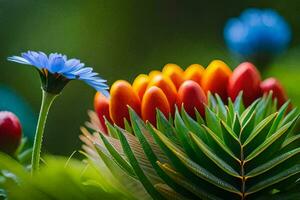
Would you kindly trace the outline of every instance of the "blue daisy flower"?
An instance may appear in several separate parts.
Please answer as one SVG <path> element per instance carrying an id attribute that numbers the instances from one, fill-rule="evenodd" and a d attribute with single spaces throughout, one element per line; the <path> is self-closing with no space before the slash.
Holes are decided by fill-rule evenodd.
<path id="1" fill-rule="evenodd" d="M 278 54 L 285 50 L 288 46 L 291 39 L 291 32 L 290 28 L 288 24 L 283 17 L 279 15 L 276 11 L 269 9 L 264 10 L 256 9 L 247 9 L 237 18 L 229 19 L 224 29 L 224 35 L 225 41 L 229 49 L 233 52 L 245 58 L 251 58 L 259 56 L 263 56 L 270 57 Z"/>
<path id="2" fill-rule="evenodd" d="M 85 64 L 80 62 L 80 60 L 72 58 L 68 60 L 66 55 L 56 53 L 52 53 L 48 56 L 42 52 L 29 51 L 20 55 L 22 56 L 16 56 L 8 57 L 8 60 L 22 64 L 34 66 L 39 72 L 41 79 L 43 89 L 47 92 L 51 93 L 56 94 L 60 93 L 67 83 L 71 80 L 76 79 L 84 81 L 87 84 L 91 86 L 105 95 L 108 96 L 109 94 L 107 90 L 109 89 L 106 83 L 106 81 L 98 76 L 98 73 L 95 73 L 91 67 L 85 67 Z"/>

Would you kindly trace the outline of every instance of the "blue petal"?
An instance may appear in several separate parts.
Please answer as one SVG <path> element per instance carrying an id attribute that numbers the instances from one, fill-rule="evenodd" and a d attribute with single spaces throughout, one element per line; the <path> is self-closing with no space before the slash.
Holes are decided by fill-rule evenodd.
<path id="1" fill-rule="evenodd" d="M 48 58 L 49 66 L 54 62 L 52 61 L 58 57 L 60 56 L 56 53 L 51 53 Z"/>
<path id="2" fill-rule="evenodd" d="M 79 79 L 81 80 L 85 80 L 94 81 L 96 83 L 106 83 L 107 81 L 98 77 L 92 77 L 88 78 L 82 77 L 84 78 L 80 77 Z"/>
<path id="3" fill-rule="evenodd" d="M 39 52 L 39 59 L 40 65 L 44 68 L 48 68 L 49 65 L 48 58 L 46 54 L 42 52 Z"/>
<path id="4" fill-rule="evenodd" d="M 110 95 L 108 90 L 98 89 L 100 90 L 95 89 L 98 91 L 102 93 L 105 97 L 109 97 Z"/>
<path id="5" fill-rule="evenodd" d="M 81 63 L 76 66 L 70 67 L 71 68 L 67 67 L 66 67 L 64 71 L 61 73 L 66 74 L 75 74 L 73 73 L 79 70 L 85 66 L 83 65 L 85 64 Z"/>
<path id="6" fill-rule="evenodd" d="M 98 73 L 92 72 L 91 73 L 87 73 L 87 74 L 80 75 L 79 79 L 81 80 L 95 78 L 93 77 L 97 78 L 95 77 L 99 78 L 97 77 Z"/>
<path id="7" fill-rule="evenodd" d="M 98 91 L 100 92 L 107 97 L 109 96 L 109 94 L 108 89 L 109 89 L 106 85 L 105 87 L 97 85 L 96 85 L 88 81 L 86 81 L 86 85 L 87 84 L 93 87 Z"/>
<path id="8" fill-rule="evenodd" d="M 53 58 L 52 63 L 51 62 L 48 68 L 48 70 L 52 73 L 56 73 L 63 69 L 65 66 L 65 62 L 63 57 L 60 56 L 58 57 Z"/>
<path id="9" fill-rule="evenodd" d="M 37 60 L 36 55 L 34 54 L 30 51 L 26 52 L 28 53 L 22 53 L 22 57 L 32 64 L 33 65 L 40 69 L 42 68 L 38 61 Z"/>
<path id="10" fill-rule="evenodd" d="M 94 70 L 93 69 L 89 67 L 84 67 L 86 68 L 83 68 L 73 72 L 73 74 L 81 76 L 82 75 L 90 73 Z"/>
<path id="11" fill-rule="evenodd" d="M 76 75 L 72 74 L 62 74 L 63 76 L 69 79 L 75 79 L 78 77 Z"/>
<path id="12" fill-rule="evenodd" d="M 107 88 L 108 90 L 108 87 L 106 83 L 102 82 L 97 82 L 93 80 L 87 80 L 89 79 L 83 81 L 90 83 L 94 85 L 100 86 L 104 88 Z"/>
<path id="13" fill-rule="evenodd" d="M 74 59 L 70 59 L 66 61 L 66 66 L 68 67 L 72 67 L 76 66 L 80 64 L 80 60 L 76 59 L 72 58 Z"/>
<path id="14" fill-rule="evenodd" d="M 31 65 L 31 63 L 29 61 L 22 57 L 18 56 L 10 56 L 12 57 L 8 57 L 7 60 L 14 62 L 16 62 L 22 64 Z"/>
<path id="15" fill-rule="evenodd" d="M 32 65 L 40 69 L 45 68 L 52 74 L 56 73 L 60 74 L 68 79 L 78 79 L 83 81 L 87 84 L 93 87 L 102 93 L 107 96 L 109 95 L 107 90 L 110 88 L 106 85 L 106 80 L 104 80 L 98 76 L 98 73 L 94 72 L 92 68 L 88 67 L 85 67 L 84 63 L 82 63 L 77 59 L 70 59 L 68 60 L 66 55 L 56 53 L 52 53 L 47 57 L 46 53 L 40 52 L 29 51 L 25 53 L 21 53 L 22 57 L 18 56 L 14 56 L 6 58 L 10 61 L 28 65 Z"/>

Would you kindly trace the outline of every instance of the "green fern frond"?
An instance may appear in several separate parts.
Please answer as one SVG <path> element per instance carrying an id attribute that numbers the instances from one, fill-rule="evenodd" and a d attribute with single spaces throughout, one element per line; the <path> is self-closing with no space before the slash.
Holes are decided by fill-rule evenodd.
<path id="1" fill-rule="evenodd" d="M 89 112 L 92 121 L 86 125 L 96 134 L 91 135 L 87 129 L 83 129 L 86 135 L 80 137 L 84 143 L 84 150 L 94 161 L 103 160 L 106 165 L 119 180 L 138 198 L 145 198 L 145 193 L 154 199 L 280 199 L 284 197 L 291 199 L 300 195 L 300 187 L 299 183 L 300 173 L 300 135 L 292 131 L 299 117 L 298 109 L 287 112 L 289 102 L 287 102 L 277 111 L 277 102 L 272 100 L 272 94 L 261 98 L 248 107 L 244 107 L 241 93 L 234 103 L 230 99 L 226 106 L 219 96 L 209 95 L 209 102 L 206 108 L 204 120 L 197 111 L 195 119 L 189 116 L 184 109 L 176 110 L 174 119 L 167 119 L 158 109 L 156 126 L 144 122 L 133 110 L 129 108 L 130 116 L 130 122 L 126 122 L 126 130 L 107 122 L 109 135 L 104 135 L 97 130 L 97 117 L 93 112 Z"/>

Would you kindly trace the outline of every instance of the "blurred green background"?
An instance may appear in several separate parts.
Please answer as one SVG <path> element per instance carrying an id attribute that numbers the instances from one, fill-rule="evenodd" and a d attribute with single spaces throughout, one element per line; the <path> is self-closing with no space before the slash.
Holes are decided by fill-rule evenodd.
<path id="1" fill-rule="evenodd" d="M 41 93 L 38 74 L 32 68 L 14 63 L 7 62 L 6 58 L 11 55 L 18 55 L 22 52 L 29 50 L 43 51 L 47 53 L 56 52 L 63 53 L 69 56 L 81 59 L 87 66 L 91 66 L 105 78 L 110 85 L 117 79 L 126 79 L 132 81 L 137 74 L 148 72 L 152 69 L 161 69 L 164 64 L 171 62 L 179 64 L 184 68 L 193 63 L 199 63 L 205 66 L 213 59 L 222 59 L 233 68 L 238 64 L 227 50 L 223 38 L 223 28 L 227 18 L 238 16 L 240 12 L 249 7 L 266 8 L 272 8 L 279 12 L 291 25 L 293 37 L 289 50 L 274 61 L 262 77 L 273 75 L 280 79 L 287 90 L 295 105 L 300 105 L 300 93 L 299 89 L 300 75 L 300 36 L 300 17 L 299 13 L 300 7 L 299 1 L 295 0 L 275 0 L 263 1 L 259 0 L 195 1 L 158 0 L 152 1 L 129 0 L 125 1 L 105 0 L 43 0 L 39 1 L 29 0 L 0 0 L 0 42 L 1 46 L 0 57 L 0 85 L 8 87 L 21 96 L 29 110 L 33 110 L 33 118 L 37 116 L 39 109 L 41 97 Z M 80 133 L 79 128 L 88 119 L 86 111 L 93 108 L 93 97 L 95 90 L 78 81 L 74 81 L 66 87 L 63 93 L 54 104 L 49 114 L 44 139 L 44 150 L 51 153 L 69 155 L 80 148 L 81 143 L 77 137 Z M 5 97 L 2 93 L 0 101 L 4 101 Z M 10 105 L 11 110 L 17 109 L 14 105 Z"/>

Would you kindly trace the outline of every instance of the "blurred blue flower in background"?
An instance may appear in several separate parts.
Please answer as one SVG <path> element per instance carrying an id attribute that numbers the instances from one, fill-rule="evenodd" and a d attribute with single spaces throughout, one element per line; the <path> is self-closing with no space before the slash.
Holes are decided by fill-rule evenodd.
<path id="1" fill-rule="evenodd" d="M 290 28 L 288 24 L 283 17 L 279 15 L 276 11 L 269 9 L 262 10 L 258 9 L 247 9 L 237 18 L 233 18 L 228 20 L 225 26 L 224 31 L 224 35 L 225 41 L 228 47 L 232 52 L 245 59 L 267 59 L 276 55 L 284 51 L 288 46 L 291 39 L 291 32 Z"/>
<path id="2" fill-rule="evenodd" d="M 98 73 L 93 72 L 93 69 L 89 67 L 85 67 L 85 64 L 80 62 L 80 60 L 76 59 L 67 59 L 66 55 L 56 53 L 52 53 L 48 56 L 42 52 L 29 51 L 20 55 L 22 56 L 13 56 L 8 58 L 9 61 L 11 61 L 27 65 L 31 65 L 38 69 L 41 77 L 43 89 L 47 92 L 55 94 L 58 94 L 70 80 L 77 79 L 84 81 L 87 84 L 93 87 L 104 95 L 108 95 L 106 80 L 98 77 Z"/>

